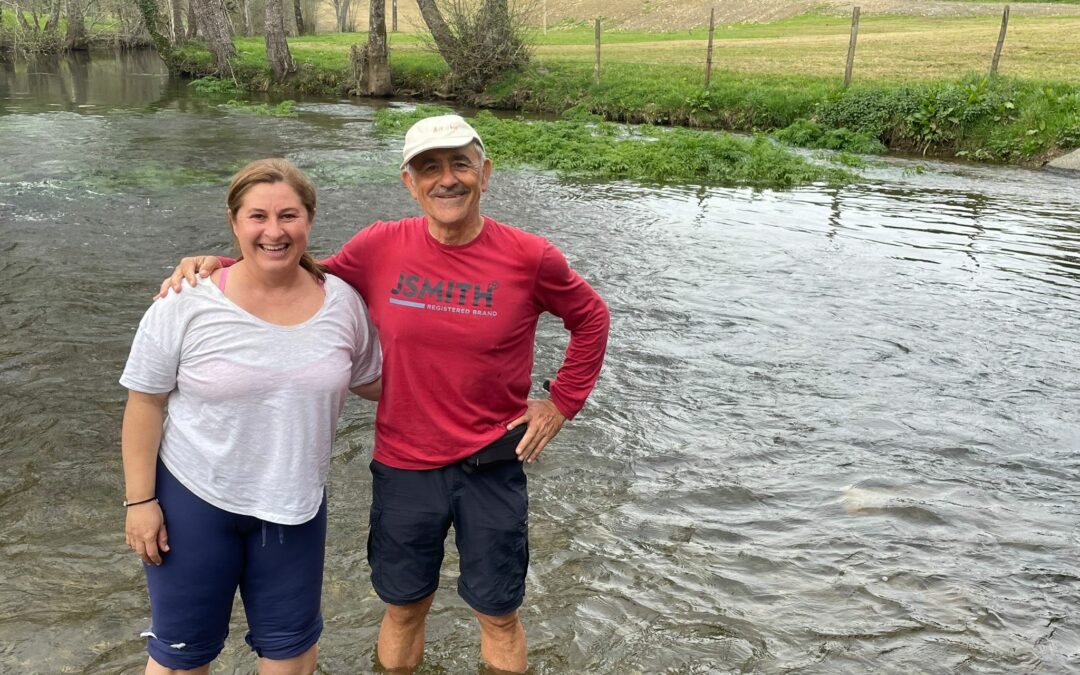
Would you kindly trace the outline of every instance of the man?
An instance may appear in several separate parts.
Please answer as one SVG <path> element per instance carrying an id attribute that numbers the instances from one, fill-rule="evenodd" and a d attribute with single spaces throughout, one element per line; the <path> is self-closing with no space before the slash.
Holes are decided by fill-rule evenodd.
<path id="1" fill-rule="evenodd" d="M 477 132 L 456 114 L 421 119 L 406 133 L 401 178 L 426 215 L 394 222 L 378 222 L 360 232 L 324 264 L 362 294 L 378 329 L 383 350 L 383 391 L 378 405 L 373 462 L 373 499 L 367 551 L 375 590 L 387 605 L 378 638 L 377 654 L 386 669 L 412 670 L 423 657 L 425 620 L 437 588 L 445 537 L 452 523 L 460 558 L 459 593 L 473 609 L 481 628 L 481 657 L 492 669 L 523 673 L 527 667 L 525 634 L 519 618 L 528 561 L 526 480 L 522 463 L 534 461 L 566 422 L 582 408 L 599 375 L 607 340 L 610 313 L 599 295 L 569 267 L 562 253 L 546 240 L 481 216 L 480 199 L 487 188 L 492 166 Z M 529 399 L 537 319 L 545 310 L 561 318 L 571 335 L 563 364 L 550 384 L 550 399 Z M 187 259 L 161 289 L 178 288 L 184 276 L 193 284 L 196 271 L 205 276 L 221 263 L 214 257 Z M 477 449 L 507 447 L 514 448 L 510 461 L 477 466 Z"/>

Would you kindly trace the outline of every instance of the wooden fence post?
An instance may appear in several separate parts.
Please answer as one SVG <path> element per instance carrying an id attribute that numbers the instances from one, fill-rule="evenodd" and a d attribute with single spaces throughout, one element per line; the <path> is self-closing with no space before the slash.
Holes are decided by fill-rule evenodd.
<path id="1" fill-rule="evenodd" d="M 856 5 L 853 9 L 851 31 L 844 80 L 844 88 L 848 87 L 851 81 L 858 31 L 860 12 L 860 7 Z"/>
<path id="2" fill-rule="evenodd" d="M 713 57 L 714 24 L 715 9 L 711 7 L 710 14 L 706 67 L 705 82 L 705 87 L 708 88 L 710 84 L 711 76 L 712 61 Z"/>
<path id="3" fill-rule="evenodd" d="M 595 21 L 595 59 L 593 80 L 595 85 L 599 85 L 600 79 L 601 44 L 601 23 L 598 17 Z"/>
<path id="4" fill-rule="evenodd" d="M 393 34 L 398 32 L 398 4 L 397 0 L 392 0 L 392 30 Z"/>
<path id="5" fill-rule="evenodd" d="M 1009 5 L 1005 5 L 1003 12 L 1000 31 L 993 58 L 990 72 L 991 76 L 996 75 L 998 68 L 1000 58 L 1007 31 L 1010 10 Z"/>

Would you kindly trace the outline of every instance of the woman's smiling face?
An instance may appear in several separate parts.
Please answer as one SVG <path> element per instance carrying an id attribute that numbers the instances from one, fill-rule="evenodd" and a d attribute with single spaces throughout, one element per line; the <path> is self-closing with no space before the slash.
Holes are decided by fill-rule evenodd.
<path id="1" fill-rule="evenodd" d="M 311 224 L 311 219 L 299 195 L 288 183 L 283 181 L 272 183 L 258 183 L 251 186 L 243 196 L 240 208 L 229 214 L 233 232 L 244 259 L 261 271 L 275 273 L 296 267 L 307 247 Z"/>

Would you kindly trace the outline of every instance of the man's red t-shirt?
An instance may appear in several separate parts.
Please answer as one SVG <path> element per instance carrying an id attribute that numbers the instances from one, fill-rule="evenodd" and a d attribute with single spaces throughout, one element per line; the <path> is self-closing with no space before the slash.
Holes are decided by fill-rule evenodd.
<path id="1" fill-rule="evenodd" d="M 571 269 L 562 253 L 544 238 L 524 232 L 485 217 L 482 231 L 472 242 L 459 246 L 444 245 L 429 234 L 426 216 L 393 222 L 378 222 L 361 231 L 336 254 L 324 261 L 331 273 L 347 281 L 361 293 L 379 332 L 383 353 L 383 389 L 377 415 L 374 460 L 401 469 L 429 469 L 453 463 L 503 435 L 507 424 L 525 412 L 534 358 L 534 336 L 539 315 L 546 311 L 561 318 L 571 335 L 563 365 L 551 383 L 551 401 L 569 419 L 580 410 L 597 380 L 606 348 L 609 324 L 608 308 L 593 288 Z"/>

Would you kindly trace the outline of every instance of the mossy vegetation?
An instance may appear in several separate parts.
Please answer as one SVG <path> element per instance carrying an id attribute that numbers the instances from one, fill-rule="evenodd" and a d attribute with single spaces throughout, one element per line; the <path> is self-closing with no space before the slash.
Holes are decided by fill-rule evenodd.
<path id="1" fill-rule="evenodd" d="M 235 82 L 231 80 L 221 79 L 212 75 L 208 75 L 190 82 L 188 85 L 201 95 L 210 95 L 235 96 L 242 93 L 243 89 Z"/>
<path id="2" fill-rule="evenodd" d="M 579 114 L 557 121 L 529 121 L 521 119 L 502 119 L 482 110 L 470 121 L 484 138 L 490 155 L 500 166 L 521 165 L 554 171 L 563 176 L 591 179 L 628 179 L 649 183 L 683 183 L 709 185 L 742 185 L 766 188 L 787 188 L 810 183 L 842 184 L 854 180 L 857 176 L 845 170 L 813 163 L 761 135 L 745 139 L 727 133 L 643 125 L 626 126 Z M 416 119 L 447 112 L 446 108 L 420 106 L 413 111 L 381 110 L 376 113 L 376 128 L 383 133 L 402 134 Z"/>
<path id="3" fill-rule="evenodd" d="M 294 110 L 295 101 L 289 100 L 285 100 L 273 105 L 265 103 L 253 103 L 234 99 L 229 101 L 224 105 L 231 110 L 248 114 L 279 117 L 297 117 L 298 115 Z"/>

